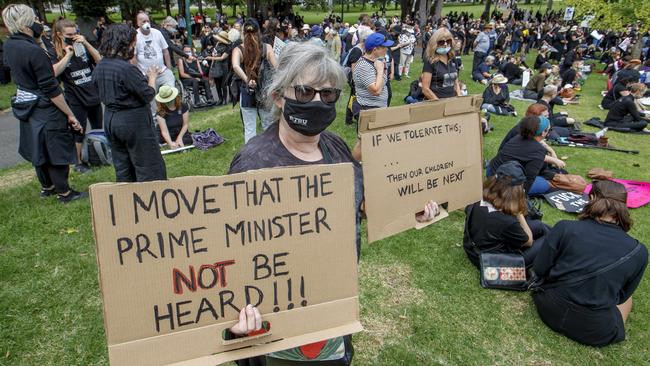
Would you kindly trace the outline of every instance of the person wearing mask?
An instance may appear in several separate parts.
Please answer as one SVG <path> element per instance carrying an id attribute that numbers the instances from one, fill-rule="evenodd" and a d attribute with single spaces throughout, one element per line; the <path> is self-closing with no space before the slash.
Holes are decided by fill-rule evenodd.
<path id="1" fill-rule="evenodd" d="M 53 64 L 54 73 L 64 85 L 64 97 L 71 110 L 86 132 L 86 122 L 90 123 L 91 129 L 102 129 L 102 109 L 96 85 L 92 81 L 92 71 L 102 58 L 98 51 L 87 41 L 85 37 L 77 33 L 77 25 L 72 21 L 63 19 L 56 22 L 54 26 L 55 30 L 53 37 L 54 50 L 51 60 Z M 82 163 L 81 158 L 82 143 L 84 138 L 84 133 L 77 133 L 75 137 L 77 160 L 75 170 L 83 174 L 91 169 Z M 75 51 L 74 47 L 82 52 Z"/>
<path id="2" fill-rule="evenodd" d="M 472 75 L 473 80 L 480 82 L 485 85 L 488 84 L 492 75 L 490 71 L 493 66 L 495 61 L 495 57 L 489 54 L 485 59 L 477 68 Z"/>
<path id="3" fill-rule="evenodd" d="M 468 259 L 479 269 L 479 256 L 481 252 L 500 253 L 518 253 L 523 256 L 526 267 L 531 268 L 546 236 L 550 230 L 549 226 L 538 220 L 530 220 L 526 219 L 528 205 L 524 185 L 526 178 L 522 165 L 515 161 L 508 161 L 499 166 L 495 174 L 484 182 L 483 195 L 481 201 L 468 206 L 465 210 L 467 217 L 466 221 L 467 231 L 471 240 L 465 237 L 463 245 Z"/>
<path id="4" fill-rule="evenodd" d="M 400 78 L 403 76 L 410 78 L 409 72 L 410 70 L 410 65 L 413 61 L 413 57 L 416 40 L 414 33 L 413 27 L 404 27 L 403 32 L 399 35 L 398 40 L 401 47 L 400 48 L 399 74 Z"/>
<path id="5" fill-rule="evenodd" d="M 632 227 L 632 221 L 627 206 L 627 192 L 622 184 L 608 180 L 595 181 L 589 196 L 589 202 L 576 221 L 563 220 L 557 223 L 549 233 L 536 258 L 533 269 L 539 280 L 532 296 L 538 313 L 542 321 L 553 330 L 577 342 L 590 346 L 601 347 L 625 340 L 625 324 L 632 309 L 632 296 L 641 281 L 648 262 L 648 249 L 627 233 Z"/>
<path id="6" fill-rule="evenodd" d="M 363 191 L 363 177 L 360 163 L 354 159 L 345 141 L 335 134 L 326 130 L 336 118 L 336 104 L 345 82 L 345 76 L 338 62 L 328 57 L 328 50 L 308 42 L 288 44 L 284 49 L 265 98 L 274 120 L 270 127 L 260 135 L 255 137 L 236 154 L 230 165 L 229 174 L 239 173 L 268 168 L 320 164 L 352 163 L 354 171 L 354 189 L 355 193 L 357 262 L 361 253 L 361 227 Z M 271 365 L 351 365 L 354 353 L 350 336 L 343 336 L 300 347 L 237 361 L 238 366 Z M 226 333 L 226 339 L 232 339 L 245 336 L 248 332 L 261 329 L 263 317 L 256 308 L 247 305 L 240 314 L 239 322 Z M 430 221 L 441 212 L 436 202 L 429 201 L 416 217 L 419 222 Z M 312 355 L 306 355 L 303 349 L 310 349 Z"/>
<path id="7" fill-rule="evenodd" d="M 156 91 L 162 85 L 174 86 L 175 82 L 175 78 L 172 69 L 171 59 L 168 49 L 167 43 L 160 31 L 152 27 L 148 15 L 144 12 L 139 12 L 136 18 L 138 28 L 137 31 L 137 38 L 134 61 L 143 75 L 147 75 L 148 70 L 154 67 L 158 70 L 155 87 Z M 151 106 L 155 111 L 155 103 Z"/>
<path id="8" fill-rule="evenodd" d="M 339 61 L 341 58 L 342 47 L 341 40 L 338 30 L 334 27 L 327 32 L 326 39 L 326 45 L 330 51 L 330 55 L 334 60 Z"/>
<path id="9" fill-rule="evenodd" d="M 388 99 L 388 90 L 387 85 L 388 81 L 387 68 L 385 58 L 388 47 L 392 46 L 394 42 L 385 38 L 381 33 L 372 33 L 366 39 L 364 45 L 365 49 L 364 56 L 359 59 L 352 73 L 355 87 L 356 99 L 353 105 L 353 115 L 357 115 L 363 110 L 376 108 L 387 107 Z"/>
<path id="10" fill-rule="evenodd" d="M 487 56 L 490 49 L 490 38 L 489 33 L 493 30 L 493 26 L 490 22 L 484 26 L 484 30 L 479 33 L 476 37 L 473 43 L 473 48 L 474 52 L 473 59 L 472 74 L 476 70 L 478 66 L 485 58 Z M 438 47 L 435 44 L 434 47 Z"/>
<path id="11" fill-rule="evenodd" d="M 204 74 L 203 69 L 197 57 L 193 54 L 192 49 L 189 45 L 184 45 L 183 50 L 188 59 L 178 59 L 177 64 L 180 80 L 184 86 L 192 88 L 192 92 L 194 100 L 194 107 L 199 108 L 214 104 L 213 96 L 211 90 L 209 78 Z M 205 92 L 207 103 L 208 104 L 201 102 L 201 89 Z"/>
<path id="12" fill-rule="evenodd" d="M 237 76 L 242 82 L 240 90 L 240 100 L 241 116 L 244 128 L 244 138 L 245 144 L 257 134 L 257 115 L 261 118 L 262 129 L 266 130 L 271 124 L 270 115 L 263 102 L 263 92 L 267 80 L 263 80 L 259 77 L 269 78 L 271 68 L 275 68 L 276 62 L 272 46 L 265 44 L 261 41 L 259 26 L 255 19 L 249 18 L 243 26 L 244 36 L 242 45 L 232 50 L 232 67 Z"/>
<path id="13" fill-rule="evenodd" d="M 67 103 L 55 77 L 51 63 L 46 54 L 37 43 L 43 31 L 43 25 L 37 21 L 34 11 L 31 7 L 21 4 L 9 4 L 2 11 L 3 22 L 11 34 L 4 45 L 4 60 L 11 70 L 11 75 L 16 85 L 16 102 L 11 104 L 15 115 L 20 121 L 19 153 L 26 160 L 32 163 L 41 186 L 40 197 L 58 196 L 60 202 L 65 203 L 87 197 L 87 193 L 77 192 L 69 186 L 69 164 L 76 164 L 73 130 L 77 133 L 82 133 L 82 127 Z"/>
<path id="14" fill-rule="evenodd" d="M 157 119 L 159 131 L 159 141 L 168 145 L 172 150 L 192 144 L 192 139 L 189 133 L 189 106 L 182 102 L 182 98 L 177 88 L 166 86 L 162 86 L 155 98 L 157 105 Z"/>
<path id="15" fill-rule="evenodd" d="M 126 24 L 117 24 L 109 27 L 104 34 L 99 50 L 103 58 L 94 70 L 93 79 L 97 85 L 101 102 L 105 105 L 104 120 L 104 129 L 112 150 L 113 163 L 117 182 L 140 182 L 166 179 L 166 167 L 160 151 L 150 107 L 155 95 L 156 80 L 160 74 L 157 66 L 153 65 L 147 71 L 146 79 L 140 69 L 129 62 L 135 55 L 138 32 Z"/>
<path id="16" fill-rule="evenodd" d="M 517 116 L 517 112 L 513 106 L 509 104 L 509 94 L 507 85 L 508 79 L 501 74 L 497 74 L 490 80 L 490 84 L 488 85 L 483 93 L 483 104 L 481 105 L 481 109 L 487 112 L 499 115 L 513 116 Z"/>
<path id="17" fill-rule="evenodd" d="M 539 69 L 538 73 L 533 76 L 528 83 L 522 90 L 523 97 L 526 99 L 538 100 L 542 95 L 546 80 L 551 71 L 552 66 L 550 64 L 546 63 Z"/>
<path id="18" fill-rule="evenodd" d="M 169 16 L 163 20 L 160 31 L 167 45 L 169 51 L 173 53 L 182 58 L 187 58 L 186 54 L 185 54 L 182 49 L 171 39 L 177 37 L 179 32 L 178 27 L 178 23 L 175 19 Z M 170 62 L 173 66 L 175 63 L 174 57 L 170 53 Z"/>
<path id="19" fill-rule="evenodd" d="M 458 70 L 454 62 L 454 51 L 452 50 L 453 38 L 450 32 L 445 28 L 440 28 L 432 35 L 427 48 L 427 56 L 424 62 L 422 76 L 422 90 L 427 100 L 435 100 L 453 97 L 461 95 L 461 90 L 460 83 L 458 79 Z"/>
<path id="20" fill-rule="evenodd" d="M 487 169 L 487 175 L 492 176 L 503 163 L 510 161 L 516 161 L 520 163 L 524 169 L 526 180 L 523 187 L 529 196 L 542 195 L 548 192 L 551 188 L 549 182 L 540 175 L 545 163 L 545 158 L 547 151 L 541 142 L 546 136 L 550 128 L 550 122 L 546 116 L 528 116 L 523 118 L 519 125 L 519 134 L 507 141 L 490 162 Z"/>
<path id="21" fill-rule="evenodd" d="M 209 72 L 209 76 L 214 79 L 215 86 L 219 100 L 218 105 L 226 105 L 228 93 L 227 85 L 230 68 L 230 41 L 228 38 L 228 33 L 225 31 L 221 31 L 213 37 L 216 43 L 216 44 L 212 51 L 212 55 L 205 57 L 212 62 Z"/>
<path id="22" fill-rule="evenodd" d="M 612 104 L 605 120 L 604 125 L 613 129 L 620 129 L 633 131 L 650 133 L 647 127 L 649 121 L 648 117 L 641 113 L 637 105 L 636 100 L 644 97 L 647 87 L 642 83 L 632 83 L 629 88 L 630 95 L 621 97 Z"/>

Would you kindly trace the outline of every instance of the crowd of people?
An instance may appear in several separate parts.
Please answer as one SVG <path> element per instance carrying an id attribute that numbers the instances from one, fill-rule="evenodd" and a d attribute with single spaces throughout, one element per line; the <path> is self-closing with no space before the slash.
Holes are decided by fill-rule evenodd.
<path id="1" fill-rule="evenodd" d="M 515 8 L 507 18 L 496 12 L 488 19 L 476 19 L 464 13 L 429 20 L 421 30 L 417 19 L 363 14 L 355 24 L 343 23 L 333 15 L 310 27 L 298 16 L 229 19 L 217 13 L 213 20 L 199 14 L 188 26 L 184 18 L 167 18 L 157 27 L 145 12 L 138 13 L 135 25 L 124 23 L 98 27 L 99 44 L 92 44 L 78 32 L 75 22 L 60 18 L 48 36 L 30 6 L 9 4 L 1 15 L 11 34 L 4 46 L 4 56 L 18 90 L 12 108 L 21 121 L 20 154 L 34 164 L 43 197 L 57 195 L 62 203 L 85 197 L 69 186 L 69 164 L 84 172 L 78 149 L 88 128 L 103 129 L 110 144 L 117 182 L 139 182 L 167 179 L 165 164 L 159 149 L 162 143 L 174 149 L 191 144 L 189 118 L 192 108 L 231 103 L 240 105 L 244 144 L 230 165 L 229 174 L 271 167 L 350 162 L 354 165 L 357 218 L 357 253 L 359 257 L 364 192 L 359 140 L 353 150 L 339 136 L 326 130 L 337 117 L 337 103 L 345 87 L 352 91 L 346 105 L 346 123 L 352 125 L 362 110 L 391 106 L 391 82 L 413 78 L 406 103 L 417 103 L 467 95 L 466 86 L 461 79 L 462 55 L 472 51 L 471 81 L 484 85 L 482 112 L 486 121 L 491 114 L 518 117 L 508 85 L 520 86 L 523 99 L 532 100 L 521 120 L 506 136 L 487 166 L 482 200 L 468 207 L 466 225 L 473 242 L 465 241 L 467 256 L 474 265 L 482 251 L 517 252 L 523 256 L 527 267 L 543 280 L 544 291 L 534 292 L 533 299 L 542 320 L 551 328 L 587 345 L 601 346 L 625 340 L 624 323 L 631 309 L 632 297 L 648 262 L 648 251 L 627 233 L 632 225 L 623 185 L 610 181 L 595 182 L 589 203 L 577 221 L 563 221 L 552 227 L 529 214 L 528 198 L 549 192 L 555 175 L 567 174 L 564 163 L 546 141 L 581 130 L 575 118 L 553 107 L 578 102 L 577 91 L 592 71 L 584 62 L 600 53 L 611 81 L 601 107 L 609 109 L 605 125 L 642 132 L 648 123 L 640 100 L 647 92 L 640 65 L 648 59 L 649 34 L 639 32 L 635 23 L 622 32 L 589 31 L 588 25 L 560 22 L 558 13 L 535 14 Z M 331 352 L 320 354 L 315 359 L 338 365 L 349 364 L 354 354 L 350 336 L 326 341 Z M 262 317 L 257 308 L 246 306 L 228 336 L 236 339 L 261 328 Z M 238 361 L 240 365 L 285 364 L 292 359 L 308 360 L 299 350 L 278 352 L 258 358 Z M 416 220 L 429 222 L 441 212 L 436 202 L 426 201 Z M 198 35 L 199 49 L 183 39 L 189 25 Z M 411 66 L 420 46 L 423 68 L 418 76 Z M 524 54 L 539 49 L 532 69 L 526 65 Z M 193 92 L 184 99 L 184 88 Z"/>

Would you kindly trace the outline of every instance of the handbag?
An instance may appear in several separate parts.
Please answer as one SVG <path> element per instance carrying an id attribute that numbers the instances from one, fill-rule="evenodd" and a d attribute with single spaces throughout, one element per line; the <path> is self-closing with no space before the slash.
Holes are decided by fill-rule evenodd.
<path id="1" fill-rule="evenodd" d="M 585 179 L 581 176 L 573 174 L 556 174 L 550 182 L 551 187 L 565 190 L 581 194 L 586 189 L 587 183 Z"/>
<path id="2" fill-rule="evenodd" d="M 529 198 L 527 198 L 527 209 L 528 213 L 526 215 L 527 218 L 531 220 L 541 220 L 543 217 L 543 213 L 541 210 L 541 201 Z"/>
<path id="3" fill-rule="evenodd" d="M 30 91 L 26 91 L 19 88 L 16 95 L 11 98 L 11 103 L 12 111 L 17 120 L 24 122 L 27 122 L 33 113 L 39 102 L 40 98 L 38 94 Z"/>
<path id="4" fill-rule="evenodd" d="M 522 255 L 518 253 L 509 253 L 497 252 L 505 246 L 501 244 L 485 250 L 480 250 L 471 237 L 469 231 L 469 224 L 474 205 L 470 205 L 468 208 L 465 226 L 465 236 L 469 241 L 477 254 L 479 258 L 480 282 L 481 287 L 491 289 L 499 289 L 521 291 L 527 290 L 529 285 L 527 279 L 525 261 Z"/>

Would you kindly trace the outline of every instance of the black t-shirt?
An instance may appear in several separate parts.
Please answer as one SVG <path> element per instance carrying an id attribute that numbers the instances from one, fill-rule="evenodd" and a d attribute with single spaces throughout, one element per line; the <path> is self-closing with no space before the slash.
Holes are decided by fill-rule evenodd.
<path id="1" fill-rule="evenodd" d="M 534 181 L 544 166 L 544 158 L 546 154 L 545 148 L 537 141 L 533 139 L 524 139 L 520 134 L 507 141 L 490 163 L 490 169 L 492 173 L 496 172 L 499 166 L 508 161 L 517 161 L 523 166 L 526 180 L 524 188 L 528 193 Z"/>
<path id="2" fill-rule="evenodd" d="M 617 100 L 621 97 L 621 92 L 626 90 L 627 89 L 625 85 L 621 83 L 615 83 L 614 85 L 607 93 L 603 98 L 601 102 L 602 106 L 606 108 L 608 108 Z"/>
<path id="3" fill-rule="evenodd" d="M 171 111 L 163 117 L 161 116 L 165 121 L 167 127 L 170 132 L 170 137 L 175 140 L 183 124 L 183 114 L 189 111 L 189 107 L 185 103 L 181 103 L 181 108 L 174 111 Z M 171 133 L 174 132 L 174 134 Z"/>
<path id="4" fill-rule="evenodd" d="M 562 75 L 562 86 L 566 85 L 567 84 L 574 84 L 575 81 L 577 76 L 577 71 L 573 68 L 568 68 Z"/>
<path id="5" fill-rule="evenodd" d="M 504 72 L 504 76 L 510 81 L 512 81 L 516 79 L 521 79 L 523 74 L 523 70 L 517 65 L 511 62 L 508 62 L 505 66 L 503 72 Z"/>
<path id="6" fill-rule="evenodd" d="M 450 61 L 446 64 L 438 60 L 432 65 L 426 57 L 424 60 L 423 73 L 431 73 L 431 77 L 430 90 L 439 98 L 450 98 L 456 96 L 455 83 L 458 78 L 458 71 L 454 62 Z"/>
<path id="7" fill-rule="evenodd" d="M 327 131 L 321 132 L 319 146 L 323 152 L 323 156 L 329 155 L 329 159 L 313 162 L 304 161 L 291 154 L 279 139 L 279 121 L 269 127 L 264 133 L 253 138 L 235 155 L 230 165 L 229 174 L 237 173 L 266 168 L 320 164 L 353 163 L 355 176 L 355 206 L 357 210 L 357 254 L 359 259 L 360 251 L 360 245 L 361 203 L 363 199 L 363 176 L 361 166 L 353 157 L 346 143 L 339 136 Z"/>
<path id="8" fill-rule="evenodd" d="M 347 57 L 347 62 L 345 66 L 350 67 L 354 64 L 359 61 L 363 54 L 362 50 L 358 47 L 354 46 L 350 51 Z"/>
<path id="9" fill-rule="evenodd" d="M 474 204 L 469 223 L 469 232 L 473 241 L 479 249 L 488 249 L 493 248 L 499 245 L 504 245 L 509 249 L 519 249 L 529 240 L 528 236 L 521 226 L 516 217 L 496 210 L 488 203 L 481 201 Z"/>
<path id="10" fill-rule="evenodd" d="M 543 64 L 547 62 L 547 60 L 546 56 L 540 53 L 539 52 L 535 60 L 534 67 L 535 70 L 539 70 Z"/>
<path id="11" fill-rule="evenodd" d="M 559 221 L 547 236 L 534 263 L 534 272 L 548 283 L 572 278 L 594 272 L 614 262 L 631 252 L 639 242 L 614 224 L 601 223 L 589 219 L 578 221 Z M 606 309 L 625 302 L 634 292 L 641 280 L 648 261 L 648 250 L 642 243 L 642 248 L 624 264 L 597 276 L 575 285 L 557 287 L 553 291 L 566 300 L 593 309 Z"/>
<path id="12" fill-rule="evenodd" d="M 86 49 L 86 54 L 81 57 L 73 55 L 63 72 L 59 75 L 58 79 L 63 82 L 64 88 L 64 94 L 68 103 L 74 103 L 86 106 L 95 106 L 100 104 L 99 95 L 96 84 L 92 81 L 92 73 L 95 67 L 95 63 Z M 59 61 L 56 54 L 50 54 L 53 65 Z"/>
<path id="13" fill-rule="evenodd" d="M 619 122 L 623 121 L 626 116 L 630 115 L 633 120 L 638 121 L 643 119 L 635 103 L 634 97 L 632 95 L 628 95 L 620 98 L 612 104 L 607 115 L 605 122 L 608 123 L 615 122 Z"/>

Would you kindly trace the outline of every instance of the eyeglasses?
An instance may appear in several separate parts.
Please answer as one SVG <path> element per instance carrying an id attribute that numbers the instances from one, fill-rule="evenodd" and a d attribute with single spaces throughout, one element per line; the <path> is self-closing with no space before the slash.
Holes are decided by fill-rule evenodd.
<path id="1" fill-rule="evenodd" d="M 436 43 L 440 46 L 445 45 L 451 45 L 453 41 L 451 39 L 448 39 L 444 40 L 440 40 Z"/>
<path id="2" fill-rule="evenodd" d="M 314 99 L 316 94 L 319 94 L 322 102 L 328 104 L 332 104 L 337 102 L 341 94 L 341 90 L 336 88 L 330 88 L 316 89 L 309 86 L 303 85 L 297 85 L 293 86 L 295 94 L 296 100 L 300 103 L 308 103 Z"/>

